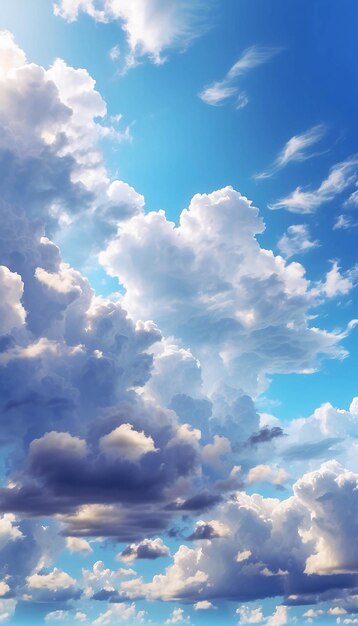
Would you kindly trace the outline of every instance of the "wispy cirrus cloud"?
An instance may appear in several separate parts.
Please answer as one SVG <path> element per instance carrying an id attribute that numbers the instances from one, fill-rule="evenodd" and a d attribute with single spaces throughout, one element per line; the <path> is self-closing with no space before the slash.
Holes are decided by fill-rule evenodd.
<path id="1" fill-rule="evenodd" d="M 206 87 L 200 92 L 199 97 L 207 104 L 214 106 L 220 106 L 225 101 L 230 98 L 237 97 L 237 108 L 242 108 L 247 105 L 249 100 L 245 92 L 240 90 L 236 80 L 247 72 L 267 62 L 280 52 L 282 48 L 274 47 L 263 47 L 254 45 L 246 49 L 230 69 L 222 80 L 214 82 Z"/>
<path id="2" fill-rule="evenodd" d="M 282 236 L 278 242 L 278 248 L 283 255 L 287 258 L 297 254 L 301 254 L 320 245 L 318 241 L 310 238 L 309 228 L 307 224 L 295 224 L 288 227 L 287 231 Z"/>
<path id="3" fill-rule="evenodd" d="M 308 152 L 308 149 L 321 140 L 326 131 L 326 127 L 322 123 L 307 130 L 301 134 L 295 135 L 289 139 L 272 164 L 267 170 L 255 174 L 254 177 L 257 180 L 271 177 L 278 171 L 286 166 L 291 162 L 298 162 L 306 160 L 317 155 L 317 153 Z"/>
<path id="4" fill-rule="evenodd" d="M 314 213 L 319 206 L 334 199 L 339 194 L 346 190 L 350 186 L 356 183 L 358 179 L 358 154 L 356 154 L 333 166 L 327 176 L 316 189 L 304 191 L 301 187 L 297 187 L 292 193 L 269 206 L 271 210 L 284 209 L 292 213 L 307 214 Z"/>
<path id="5" fill-rule="evenodd" d="M 207 27 L 205 16 L 206 9 L 201 0 L 193 2 L 186 0 L 123 0 L 119 2 L 115 0 L 56 0 L 53 5 L 55 15 L 59 16 L 70 22 L 76 21 L 82 11 L 97 22 L 107 23 L 117 21 L 126 36 L 127 48 L 124 55 L 125 61 L 125 69 L 136 66 L 141 58 L 146 57 L 156 64 L 163 63 L 169 50 L 175 49 L 185 49 L 196 37 L 200 36 Z M 121 54 L 118 46 L 114 46 L 109 53 L 111 60 L 117 60 Z"/>

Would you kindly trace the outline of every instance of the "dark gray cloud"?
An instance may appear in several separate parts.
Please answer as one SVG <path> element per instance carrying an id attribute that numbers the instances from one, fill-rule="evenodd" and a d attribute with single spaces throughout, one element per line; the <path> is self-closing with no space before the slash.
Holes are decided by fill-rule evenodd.
<path id="1" fill-rule="evenodd" d="M 282 428 L 277 426 L 271 427 L 271 428 L 266 426 L 256 433 L 253 433 L 248 440 L 246 445 L 250 447 L 260 445 L 258 444 L 267 443 L 278 437 L 284 436 L 284 432 Z"/>
<path id="2" fill-rule="evenodd" d="M 221 536 L 217 529 L 215 529 L 213 525 L 209 523 L 202 523 L 197 525 L 193 533 L 187 537 L 187 541 L 202 540 L 210 540 L 221 537 Z"/>
<path id="3" fill-rule="evenodd" d="M 136 544 L 131 544 L 124 549 L 117 557 L 119 560 L 126 561 L 132 561 L 138 559 L 153 560 L 170 555 L 169 548 L 164 544 L 162 540 L 157 538 L 158 539 L 145 539 L 141 542 Z"/>
<path id="4" fill-rule="evenodd" d="M 223 498 L 221 495 L 213 494 L 206 491 L 202 492 L 194 495 L 182 502 L 169 504 L 167 508 L 171 510 L 194 512 L 198 512 L 207 510 L 221 502 Z"/>

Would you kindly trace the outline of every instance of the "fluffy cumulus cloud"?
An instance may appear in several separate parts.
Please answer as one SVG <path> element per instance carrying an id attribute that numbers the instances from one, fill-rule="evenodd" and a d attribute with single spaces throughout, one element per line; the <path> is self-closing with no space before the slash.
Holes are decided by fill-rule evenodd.
<path id="1" fill-rule="evenodd" d="M 178 227 L 169 221 L 163 212 L 140 214 L 125 223 L 100 257 L 102 263 L 110 274 L 118 277 L 127 290 L 122 302 L 133 317 L 155 319 L 166 335 L 172 335 L 191 349 L 192 353 L 200 362 L 205 389 L 211 393 L 215 383 L 220 382 L 255 394 L 264 387 L 266 375 L 272 373 L 302 372 L 314 369 L 318 355 L 338 356 L 342 353 L 334 334 L 309 326 L 308 311 L 316 302 L 302 265 L 295 263 L 285 263 L 282 258 L 260 247 L 256 236 L 264 231 L 264 226 L 258 211 L 249 200 L 228 186 L 208 195 L 196 195 L 181 215 Z"/>
<path id="2" fill-rule="evenodd" d="M 118 22 L 125 34 L 127 42 L 126 67 L 134 66 L 142 56 L 148 56 L 153 62 L 158 64 L 162 63 L 168 50 L 175 48 L 183 49 L 188 46 L 193 39 L 200 35 L 205 27 L 205 23 L 202 15 L 205 5 L 199 0 L 192 2 L 185 0 L 119 0 L 102 0 L 98 1 L 90 0 L 55 0 L 54 7 L 55 14 L 69 21 L 75 21 L 81 12 L 85 13 L 98 22 Z M 111 51 L 112 60 L 118 59 L 120 50 L 116 45 Z"/>
<path id="3" fill-rule="evenodd" d="M 316 409 L 312 415 L 306 418 L 299 418 L 290 422 L 285 429 L 285 437 L 276 440 L 276 451 L 281 458 L 290 463 L 291 469 L 295 471 L 296 475 L 308 468 L 308 463 L 313 470 L 325 459 L 336 458 L 344 465 L 358 472 L 358 466 L 356 458 L 358 427 L 358 412 L 357 399 L 353 398 L 348 410 L 337 408 L 326 402 Z"/>
<path id="4" fill-rule="evenodd" d="M 229 529 L 221 537 L 192 548 L 182 545 L 174 556 L 173 564 L 168 567 L 163 575 L 155 575 L 151 583 L 137 583 L 137 587 L 131 588 L 133 593 L 151 598 L 178 599 L 194 602 L 219 598 L 227 598 L 244 601 L 278 595 L 299 595 L 309 591 L 319 595 L 331 589 L 342 589 L 354 586 L 357 570 L 357 556 L 354 543 L 357 532 L 357 475 L 344 469 L 336 462 L 332 461 L 322 465 L 319 469 L 300 478 L 293 487 L 294 495 L 282 501 L 239 492 L 229 501 L 218 506 L 215 511 L 217 519 Z M 280 621 L 287 613 L 286 609 L 278 608 L 269 623 L 286 623 Z"/>
<path id="5" fill-rule="evenodd" d="M 0 287 L 2 295 L 0 307 L 0 334 L 5 335 L 9 333 L 17 327 L 21 327 L 25 322 L 26 316 L 26 312 L 21 302 L 21 300 L 23 293 L 23 284 L 20 276 L 16 273 L 11 272 L 6 266 L 0 266 Z"/>
<path id="6" fill-rule="evenodd" d="M 62 261 L 60 251 L 48 236 L 62 228 L 76 228 L 76 212 L 85 211 L 89 223 L 101 233 L 103 242 L 119 221 L 143 209 L 143 198 L 124 182 L 108 180 L 98 143 L 104 136 L 118 139 L 113 128 L 105 124 L 106 107 L 89 74 L 58 61 L 48 70 L 29 63 L 10 35 L 5 32 L 0 38 L 0 61 L 3 98 L 0 107 L 3 148 L 8 170 L 2 190 L 0 252 L 2 297 L 1 308 L 1 409 L 6 417 L 1 435 L 5 445 L 19 446 L 8 467 L 11 484 L 3 486 L 1 508 L 5 513 L 15 511 L 28 515 L 56 515 L 69 526 L 68 549 L 88 551 L 88 545 L 74 540 L 83 535 L 97 534 L 123 536 L 126 541 L 140 538 L 166 527 L 171 513 L 164 508 L 177 496 L 180 480 L 188 481 L 186 489 L 190 496 L 190 476 L 196 474 L 199 461 L 198 441 L 180 427 L 175 413 L 141 399 L 137 391 L 150 379 L 153 362 L 152 346 L 163 337 L 153 322 L 132 320 L 120 304 L 95 295 L 88 282 L 80 273 Z"/>

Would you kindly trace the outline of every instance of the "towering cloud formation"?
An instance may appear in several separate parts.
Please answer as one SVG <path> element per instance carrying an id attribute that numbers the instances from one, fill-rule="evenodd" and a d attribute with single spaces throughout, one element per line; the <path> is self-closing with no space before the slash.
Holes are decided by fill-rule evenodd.
<path id="1" fill-rule="evenodd" d="M 100 256 L 100 260 L 110 274 L 118 277 L 128 290 L 122 302 L 131 315 L 154 319 L 165 333 L 176 337 L 186 345 L 201 362 L 205 388 L 211 392 L 216 381 L 256 394 L 264 388 L 267 373 L 305 372 L 315 368 L 318 355 L 341 356 L 345 353 L 337 346 L 338 336 L 315 328 L 309 328 L 308 311 L 316 302 L 303 267 L 298 263 L 285 263 L 282 258 L 260 247 L 256 236 L 264 231 L 264 225 L 257 210 L 247 198 L 229 187 L 207 195 L 196 195 L 181 215 L 178 227 L 167 220 L 163 212 L 143 214 L 134 217 L 120 227 L 117 236 Z"/>

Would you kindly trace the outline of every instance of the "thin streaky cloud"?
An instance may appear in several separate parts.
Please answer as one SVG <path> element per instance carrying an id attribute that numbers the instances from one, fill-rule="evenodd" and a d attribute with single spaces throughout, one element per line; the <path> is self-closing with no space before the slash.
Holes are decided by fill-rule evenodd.
<path id="1" fill-rule="evenodd" d="M 333 230 L 348 230 L 348 229 L 356 227 L 358 224 L 352 221 L 352 220 L 351 216 L 348 216 L 344 214 L 340 214 L 337 218 L 335 223 L 333 226 Z"/>
<path id="2" fill-rule="evenodd" d="M 311 153 L 307 152 L 308 148 L 309 148 L 321 140 L 326 132 L 326 128 L 322 123 L 311 128 L 299 135 L 295 135 L 288 140 L 283 148 L 276 158 L 272 165 L 266 170 L 255 174 L 254 177 L 257 180 L 271 177 L 278 171 L 283 168 L 291 162 L 300 162 L 311 158 L 318 155 L 318 152 Z"/>
<path id="3" fill-rule="evenodd" d="M 350 186 L 357 183 L 358 179 L 358 153 L 341 162 L 333 166 L 328 175 L 317 188 L 311 191 L 304 191 L 301 187 L 297 187 L 292 193 L 269 206 L 271 210 L 284 209 L 292 213 L 307 214 L 314 213 L 319 206 L 334 199 L 339 194 L 346 190 Z"/>
<path id="4" fill-rule="evenodd" d="M 288 227 L 287 231 L 282 236 L 278 242 L 278 249 L 287 259 L 298 254 L 302 254 L 310 250 L 319 246 L 319 241 L 311 239 L 309 228 L 308 224 L 295 224 Z"/>
<path id="5" fill-rule="evenodd" d="M 119 0 L 56 0 L 53 4 L 54 14 L 70 23 L 78 20 L 81 14 L 86 14 L 95 21 L 101 23 L 116 23 L 125 35 L 126 39 L 126 50 L 123 56 L 124 72 L 137 65 L 145 58 L 156 64 L 161 64 L 166 61 L 168 53 L 174 49 L 185 50 L 195 39 L 199 37 L 210 28 L 208 17 L 210 13 L 209 8 L 200 0 L 194 3 L 189 0 Z M 117 60 L 119 56 L 109 56 L 113 60 Z M 110 52 L 116 54 L 116 45 Z"/>
<path id="6" fill-rule="evenodd" d="M 203 89 L 199 96 L 204 103 L 214 106 L 219 106 L 226 100 L 238 94 L 238 106 L 235 108 L 243 108 L 248 103 L 248 99 L 245 93 L 240 91 L 236 81 L 238 77 L 255 68 L 267 62 L 283 49 L 276 47 L 262 47 L 254 45 L 246 49 L 239 58 L 229 70 L 223 79 L 219 81 L 215 81 Z"/>

